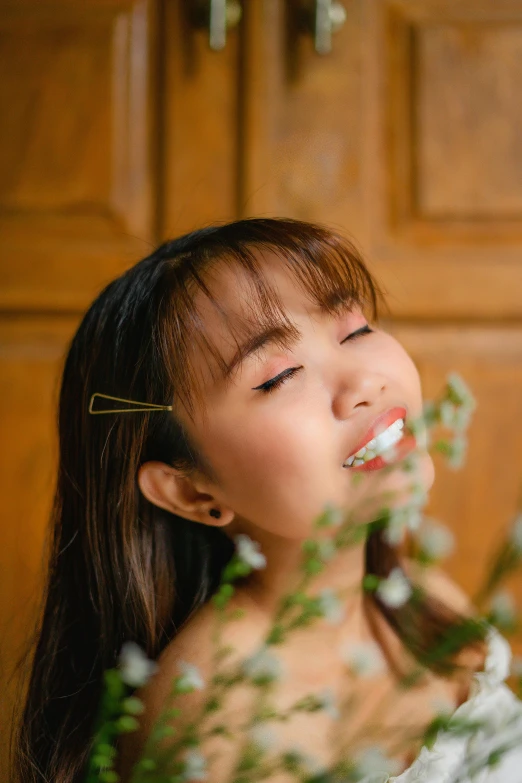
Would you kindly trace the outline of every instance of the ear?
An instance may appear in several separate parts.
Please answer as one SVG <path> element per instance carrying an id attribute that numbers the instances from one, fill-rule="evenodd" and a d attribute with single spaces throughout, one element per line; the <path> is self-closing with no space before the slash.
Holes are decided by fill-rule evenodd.
<path id="1" fill-rule="evenodd" d="M 187 519 L 213 526 L 223 527 L 230 523 L 234 516 L 233 510 L 224 506 L 211 492 L 204 491 L 210 489 L 203 482 L 189 476 L 181 471 L 161 462 L 150 461 L 143 464 L 138 471 L 138 483 L 143 496 L 153 504 L 170 512 Z M 217 509 L 222 513 L 218 520 L 209 513 L 211 509 Z"/>

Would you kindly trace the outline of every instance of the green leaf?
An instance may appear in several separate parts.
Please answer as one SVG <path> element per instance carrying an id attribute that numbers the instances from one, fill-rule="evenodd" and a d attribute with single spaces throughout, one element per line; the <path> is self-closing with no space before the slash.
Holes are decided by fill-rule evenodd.
<path id="1" fill-rule="evenodd" d="M 120 781 L 120 777 L 116 771 L 112 770 L 107 770 L 99 774 L 99 780 L 105 783 L 117 783 Z"/>
<path id="2" fill-rule="evenodd" d="M 139 698 L 135 697 L 128 697 L 122 701 L 122 710 L 132 715 L 138 715 L 143 713 L 145 708 L 144 704 Z"/>
<path id="3" fill-rule="evenodd" d="M 286 636 L 284 630 L 281 625 L 277 625 L 272 628 L 265 642 L 269 645 L 274 645 L 281 644 L 284 640 Z"/>
<path id="4" fill-rule="evenodd" d="M 116 722 L 115 726 L 118 733 L 126 733 L 134 731 L 139 728 L 139 724 L 137 720 L 133 717 L 128 715 L 122 715 Z"/>
<path id="5" fill-rule="evenodd" d="M 366 574 L 363 579 L 363 589 L 368 592 L 375 591 L 378 587 L 380 583 L 380 578 L 373 574 Z"/>
<path id="6" fill-rule="evenodd" d="M 304 567 L 305 572 L 310 575 L 315 575 L 322 572 L 324 569 L 324 565 L 322 561 L 316 558 L 312 558 L 307 561 Z"/>
<path id="7" fill-rule="evenodd" d="M 153 771 L 157 768 L 157 764 L 155 760 L 150 758 L 142 758 L 136 766 L 140 770 L 149 771 Z"/>

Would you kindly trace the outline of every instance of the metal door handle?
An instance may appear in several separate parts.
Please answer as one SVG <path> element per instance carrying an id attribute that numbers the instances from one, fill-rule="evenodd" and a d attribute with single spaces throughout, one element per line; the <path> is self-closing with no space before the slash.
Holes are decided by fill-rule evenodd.
<path id="1" fill-rule="evenodd" d="M 227 30 L 237 25 L 241 19 L 242 9 L 239 0 L 192 0 L 191 5 L 191 15 L 194 26 L 201 28 L 207 28 L 209 31 L 209 45 L 211 49 L 217 51 L 221 50 L 225 47 Z"/>
<path id="2" fill-rule="evenodd" d="M 329 54 L 332 50 L 332 35 L 344 25 L 347 17 L 346 8 L 337 0 L 296 0 L 292 1 L 297 11 L 300 28 L 313 35 L 315 49 L 318 54 Z"/>

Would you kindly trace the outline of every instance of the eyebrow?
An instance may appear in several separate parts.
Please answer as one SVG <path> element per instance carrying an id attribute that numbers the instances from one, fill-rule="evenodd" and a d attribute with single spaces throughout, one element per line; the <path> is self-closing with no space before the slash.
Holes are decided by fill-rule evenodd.
<path id="1" fill-rule="evenodd" d="M 289 348 L 297 344 L 301 338 L 301 334 L 297 328 L 282 323 L 276 326 L 267 328 L 257 334 L 253 335 L 240 345 L 230 361 L 227 364 L 224 375 L 225 381 L 230 381 L 232 377 L 239 367 L 247 358 L 259 353 L 271 344 L 279 344 Z"/>
<path id="2" fill-rule="evenodd" d="M 229 382 L 239 366 L 248 358 L 259 353 L 270 345 L 277 344 L 284 346 L 288 349 L 295 346 L 302 337 L 297 327 L 282 322 L 275 326 L 267 327 L 260 332 L 249 337 L 242 343 L 226 366 L 224 373 L 224 382 Z M 326 296 L 325 301 L 318 305 L 318 311 L 323 314 L 328 313 L 336 309 L 350 307 L 357 303 L 352 296 L 334 290 Z"/>

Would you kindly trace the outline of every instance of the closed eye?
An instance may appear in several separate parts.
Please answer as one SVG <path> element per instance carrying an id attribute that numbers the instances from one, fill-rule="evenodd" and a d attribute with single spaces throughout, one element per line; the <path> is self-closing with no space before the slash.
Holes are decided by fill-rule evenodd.
<path id="1" fill-rule="evenodd" d="M 298 367 L 288 368 L 273 378 L 259 386 L 252 389 L 254 390 L 258 390 L 264 393 L 270 393 L 281 386 L 304 367 L 300 366 Z M 354 340 L 363 335 L 368 334 L 374 331 L 366 324 L 342 340 L 341 344 Z"/>
<path id="2" fill-rule="evenodd" d="M 362 327 L 349 335 L 343 340 L 341 344 L 342 344 L 348 341 L 353 340 L 362 335 L 367 334 L 374 331 L 367 324 Z"/>

